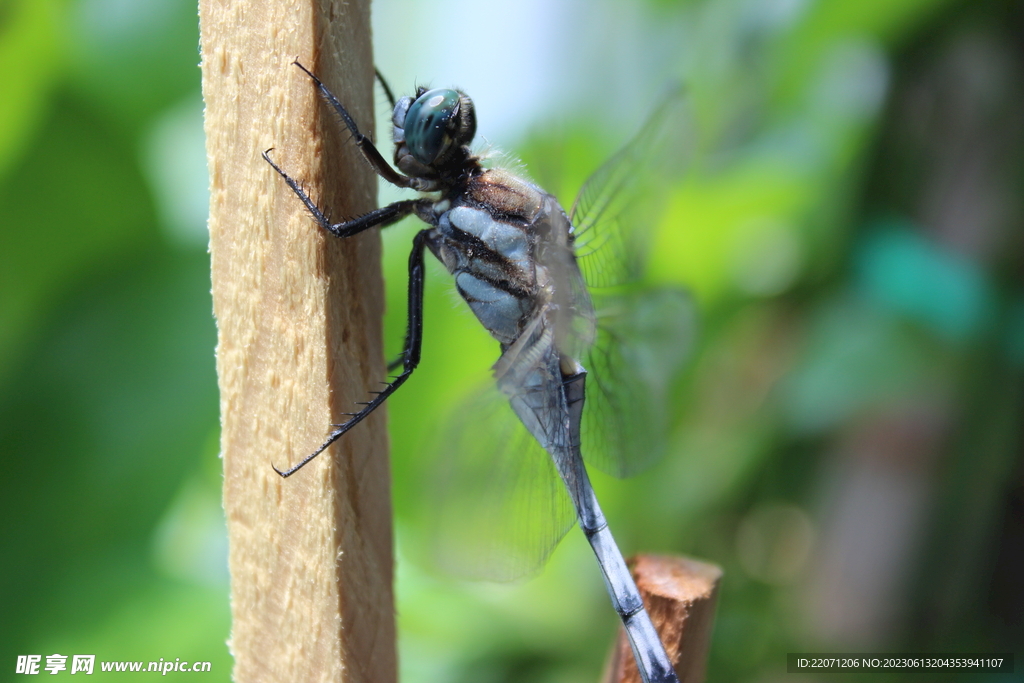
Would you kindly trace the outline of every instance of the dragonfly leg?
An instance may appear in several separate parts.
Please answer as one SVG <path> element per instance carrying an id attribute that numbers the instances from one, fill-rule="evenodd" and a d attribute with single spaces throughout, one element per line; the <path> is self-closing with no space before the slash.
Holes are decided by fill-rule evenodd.
<path id="1" fill-rule="evenodd" d="M 299 183 L 285 172 L 269 157 L 269 148 L 261 155 L 285 181 L 306 207 L 321 228 L 340 238 L 349 237 L 376 226 L 386 227 L 417 211 L 423 212 L 430 203 L 429 200 L 403 200 L 371 211 L 354 219 L 338 223 L 331 223 L 325 212 L 320 209 Z"/>
<path id="2" fill-rule="evenodd" d="M 315 83 L 322 97 L 335 111 L 352 134 L 354 140 L 360 151 L 378 175 L 388 182 L 399 187 L 420 190 L 431 190 L 433 183 L 420 178 L 412 178 L 402 174 L 392 168 L 386 161 L 369 138 L 360 132 L 354 120 L 337 98 L 330 91 L 321 80 L 299 62 L 292 62 L 305 72 Z M 387 92 L 390 96 L 390 89 L 386 88 Z"/>
<path id="3" fill-rule="evenodd" d="M 384 91 L 392 109 L 396 106 L 396 100 L 390 87 L 386 80 L 381 73 L 379 69 L 375 68 L 375 76 Z"/>
<path id="4" fill-rule="evenodd" d="M 402 359 L 403 371 L 389 383 L 370 401 L 365 403 L 363 408 L 329 435 L 324 443 L 300 462 L 287 470 L 274 469 L 283 477 L 291 476 L 329 447 L 343 435 L 386 401 L 411 375 L 420 362 L 422 341 L 423 303 L 425 274 L 424 251 L 430 229 L 419 232 L 415 237 L 409 259 L 408 312 L 407 329 Z"/>

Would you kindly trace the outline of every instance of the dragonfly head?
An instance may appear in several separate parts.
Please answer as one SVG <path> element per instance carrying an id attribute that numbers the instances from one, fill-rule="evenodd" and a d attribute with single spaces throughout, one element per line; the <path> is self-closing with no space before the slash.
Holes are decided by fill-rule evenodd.
<path id="1" fill-rule="evenodd" d="M 457 152 L 472 141 L 476 130 L 476 118 L 472 100 L 462 92 L 451 89 L 432 89 L 419 88 L 415 98 L 405 97 L 396 103 L 393 119 L 396 149 L 395 160 L 400 169 L 409 175 L 420 176 L 435 175 L 438 169 L 459 156 Z"/>

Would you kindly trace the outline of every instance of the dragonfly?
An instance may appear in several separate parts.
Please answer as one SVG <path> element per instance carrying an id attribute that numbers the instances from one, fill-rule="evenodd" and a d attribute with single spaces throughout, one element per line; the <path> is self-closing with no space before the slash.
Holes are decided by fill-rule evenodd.
<path id="1" fill-rule="evenodd" d="M 333 223 L 299 183 L 273 161 L 268 150 L 261 156 L 284 180 L 322 229 L 341 239 L 415 215 L 428 226 L 415 234 L 408 263 L 408 305 L 405 341 L 400 357 L 387 368 L 400 371 L 342 425 L 337 425 L 320 447 L 287 470 L 274 469 L 283 477 L 292 476 L 378 408 L 408 380 L 421 361 L 426 250 L 430 251 L 454 277 L 456 288 L 480 323 L 500 345 L 501 355 L 492 368 L 496 386 L 533 442 L 548 456 L 544 460 L 564 486 L 526 495 L 511 506 L 550 518 L 547 531 L 535 546 L 532 560 L 520 564 L 514 573 L 524 573 L 543 561 L 568 529 L 566 509 L 580 526 L 595 553 L 614 608 L 624 625 L 641 677 L 648 683 L 670 683 L 679 681 L 600 507 L 583 460 L 583 434 L 598 434 L 605 454 L 632 450 L 655 451 L 655 444 L 644 444 L 644 431 L 622 427 L 621 414 L 658 409 L 646 382 L 609 383 L 634 387 L 616 400 L 602 381 L 591 391 L 584 359 L 609 371 L 608 377 L 632 373 L 652 378 L 666 371 L 656 356 L 645 359 L 601 325 L 591 288 L 627 284 L 638 271 L 635 231 L 623 230 L 625 211 L 636 198 L 636 179 L 647 155 L 659 145 L 659 133 L 675 125 L 680 93 L 674 91 L 637 136 L 588 180 L 568 214 L 554 197 L 517 172 L 487 165 L 470 149 L 477 130 L 475 103 L 462 90 L 417 88 L 414 95 L 395 99 L 383 78 L 377 75 L 393 108 L 394 169 L 341 103 L 314 73 L 296 61 L 349 131 L 353 141 L 375 172 L 391 185 L 421 192 L 420 198 L 400 200 L 346 221 Z M 634 328 L 646 316 L 648 331 L 677 346 L 686 315 L 681 298 L 670 293 L 660 296 L 667 304 L 652 314 L 626 294 L 618 298 L 619 331 Z M 504 463 L 515 439 L 492 444 L 485 460 Z M 622 475 L 628 468 L 625 458 L 610 454 L 601 468 Z M 487 450 L 491 434 L 459 441 L 466 450 Z M 587 429 L 583 408 L 587 399 L 593 399 L 591 429 Z M 489 491 L 494 478 L 468 484 Z M 511 529 L 528 526 L 505 519 Z M 624 345 L 595 344 L 601 338 Z"/>

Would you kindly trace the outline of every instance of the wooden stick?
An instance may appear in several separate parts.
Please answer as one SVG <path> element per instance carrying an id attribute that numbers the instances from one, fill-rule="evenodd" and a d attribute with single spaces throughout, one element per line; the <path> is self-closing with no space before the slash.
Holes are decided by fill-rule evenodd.
<path id="1" fill-rule="evenodd" d="M 325 453 L 286 481 L 272 470 L 295 463 L 321 443 L 332 424 L 338 423 L 386 379 L 381 340 L 383 285 L 379 268 L 381 249 L 377 230 L 344 241 L 323 235 L 294 194 L 259 155 L 272 146 L 274 160 L 305 185 L 314 199 L 338 217 L 358 215 L 374 207 L 377 181 L 315 91 L 310 79 L 290 62 L 297 59 L 320 76 L 348 108 L 367 134 L 372 134 L 373 71 L 368 0 L 200 0 L 202 67 L 211 191 L 210 227 L 214 308 L 218 324 L 217 369 L 220 384 L 225 507 L 229 533 L 233 627 L 229 646 L 235 658 L 234 681 L 343 681 L 392 683 L 396 678 L 392 540 L 385 414 L 379 410 Z"/>
<path id="2" fill-rule="evenodd" d="M 681 683 L 702 683 L 705 677 L 707 653 L 709 649 L 719 582 L 722 575 L 721 569 L 716 566 L 683 557 L 640 555 L 633 560 L 633 575 L 648 611 L 677 673 Z M 602 679 L 603 683 L 641 683 L 641 678 L 624 631 L 620 627 L 618 636 Z"/>

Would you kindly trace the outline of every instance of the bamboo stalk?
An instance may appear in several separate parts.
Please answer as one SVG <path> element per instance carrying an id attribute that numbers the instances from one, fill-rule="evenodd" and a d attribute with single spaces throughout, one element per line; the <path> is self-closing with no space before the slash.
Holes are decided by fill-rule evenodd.
<path id="1" fill-rule="evenodd" d="M 210 242 L 214 306 L 218 327 L 217 369 L 220 388 L 225 507 L 229 533 L 233 625 L 230 646 L 235 659 L 234 681 L 396 681 L 389 475 L 384 413 L 380 410 L 291 479 L 281 479 L 270 466 L 288 467 L 313 450 L 335 424 L 385 378 L 381 339 L 383 291 L 377 230 L 346 240 L 325 237 L 281 178 L 260 158 L 260 152 L 274 146 L 274 160 L 303 183 L 315 200 L 338 216 L 355 216 L 375 206 L 376 179 L 317 96 L 309 78 L 290 63 L 297 58 L 321 77 L 340 98 L 367 133 L 372 133 L 373 72 L 368 1 L 308 0 L 278 2 L 247 0 L 200 0 L 202 70 L 211 186 Z"/>

